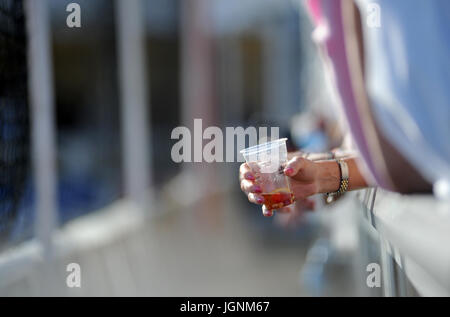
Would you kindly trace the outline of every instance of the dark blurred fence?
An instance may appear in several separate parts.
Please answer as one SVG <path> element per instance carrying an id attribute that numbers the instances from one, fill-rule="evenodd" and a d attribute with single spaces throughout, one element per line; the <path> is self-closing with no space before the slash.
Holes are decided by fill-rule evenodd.
<path id="1" fill-rule="evenodd" d="M 27 82 L 27 42 L 26 38 L 24 9 L 21 1 L 0 0 L 0 7 L 0 246 L 8 238 L 17 222 L 18 210 L 23 199 L 26 183 L 30 181 L 29 166 L 30 151 L 29 146 L 29 137 L 30 133 L 28 117 Z"/>

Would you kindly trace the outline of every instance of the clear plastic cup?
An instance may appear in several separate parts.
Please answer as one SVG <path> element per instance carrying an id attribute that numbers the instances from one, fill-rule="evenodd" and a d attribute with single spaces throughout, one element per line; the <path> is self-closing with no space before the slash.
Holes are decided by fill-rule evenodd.
<path id="1" fill-rule="evenodd" d="M 281 139 L 250 147 L 239 152 L 244 156 L 247 163 L 255 175 L 255 183 L 261 187 L 264 200 L 264 204 L 268 210 L 274 210 L 294 203 L 294 196 L 291 190 L 288 178 L 283 172 L 285 163 L 287 163 L 287 148 L 286 144 L 287 138 Z"/>

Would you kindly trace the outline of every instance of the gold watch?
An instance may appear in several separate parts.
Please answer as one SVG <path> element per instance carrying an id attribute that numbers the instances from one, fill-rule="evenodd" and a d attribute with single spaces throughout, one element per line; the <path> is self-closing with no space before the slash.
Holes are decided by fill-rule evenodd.
<path id="1" fill-rule="evenodd" d="M 347 192 L 349 184 L 349 171 L 347 163 L 343 160 L 341 159 L 336 161 L 338 164 L 340 172 L 340 183 L 339 187 L 337 191 L 333 193 L 327 193 L 326 196 L 326 202 L 329 203 L 333 202 L 335 200 L 346 192 Z"/>

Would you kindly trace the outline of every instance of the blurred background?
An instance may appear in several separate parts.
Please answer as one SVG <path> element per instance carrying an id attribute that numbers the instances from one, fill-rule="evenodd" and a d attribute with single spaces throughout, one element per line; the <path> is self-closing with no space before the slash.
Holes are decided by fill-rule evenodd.
<path id="1" fill-rule="evenodd" d="M 382 296 L 382 289 L 366 287 L 366 265 L 380 258 L 380 244 L 369 242 L 368 234 L 359 232 L 359 211 L 370 205 L 375 194 L 372 190 L 351 195 L 329 207 L 323 206 L 321 197 L 316 197 L 316 210 L 312 213 L 299 211 L 292 217 L 277 215 L 272 219 L 262 217 L 260 207 L 250 204 L 238 185 L 238 163 L 174 163 L 170 152 L 176 141 L 171 139 L 172 130 L 179 126 L 193 127 L 194 118 L 203 118 L 203 127 L 280 127 L 280 136 L 289 138 L 289 148 L 310 151 L 327 151 L 343 142 L 339 129 L 340 113 L 331 111 L 334 105 L 315 46 L 311 39 L 312 27 L 301 0 L 148 0 L 142 1 L 78 0 L 81 10 L 81 28 L 70 28 L 66 25 L 68 0 L 38 1 L 45 9 L 36 11 L 30 26 L 48 21 L 48 28 L 36 28 L 36 37 L 45 40 L 31 45 L 30 52 L 44 52 L 47 38 L 50 78 L 27 88 L 53 96 L 53 108 L 41 108 L 52 124 L 40 137 L 48 141 L 50 151 L 33 150 L 33 139 L 24 141 L 20 188 L 22 194 L 14 202 L 18 207 L 8 217 L 0 247 L 0 296 L 25 295 L 109 296 L 122 295 L 195 296 Z M 67 266 L 71 262 L 81 266 L 81 288 L 66 287 Z M 39 129 L 32 107 L 21 124 L 23 129 Z M 32 172 L 48 158 L 50 178 Z M 37 177 L 55 187 L 53 193 L 39 187 Z M 406 281 L 403 295 L 415 295 L 417 291 Z M 40 206 L 39 199 L 50 203 Z"/>

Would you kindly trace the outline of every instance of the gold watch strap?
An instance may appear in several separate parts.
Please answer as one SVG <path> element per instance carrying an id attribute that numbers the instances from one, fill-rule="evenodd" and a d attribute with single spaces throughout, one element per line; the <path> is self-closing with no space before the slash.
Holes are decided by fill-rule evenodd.
<path id="1" fill-rule="evenodd" d="M 337 191 L 333 193 L 327 193 L 326 196 L 326 201 L 327 203 L 331 203 L 334 199 L 342 195 L 346 192 L 347 192 L 349 184 L 349 171 L 347 163 L 343 160 L 336 160 L 337 163 L 339 167 L 340 173 L 340 182 L 339 187 Z"/>
<path id="2" fill-rule="evenodd" d="M 340 186 L 337 192 L 337 194 L 341 195 L 345 193 L 348 189 L 349 181 L 349 171 L 347 163 L 343 160 L 338 160 L 338 162 L 340 169 Z"/>

